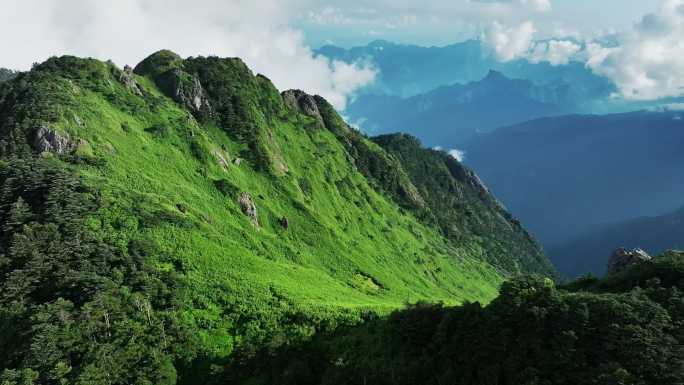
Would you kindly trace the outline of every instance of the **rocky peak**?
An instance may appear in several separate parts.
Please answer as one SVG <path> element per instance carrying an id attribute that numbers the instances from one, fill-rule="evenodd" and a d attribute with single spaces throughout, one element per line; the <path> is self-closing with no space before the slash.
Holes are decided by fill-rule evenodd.
<path id="1" fill-rule="evenodd" d="M 126 65 L 119 75 L 119 81 L 135 94 L 139 96 L 143 95 L 135 79 L 133 70 L 130 66 Z"/>
<path id="2" fill-rule="evenodd" d="M 282 97 L 286 105 L 306 115 L 314 118 L 319 122 L 321 126 L 324 126 L 324 121 L 320 111 L 315 97 L 308 94 L 300 90 L 288 90 L 282 93 Z"/>
<path id="3" fill-rule="evenodd" d="M 154 77 L 174 68 L 179 68 L 182 64 L 182 58 L 177 54 L 168 50 L 160 50 L 146 58 L 135 67 L 134 72 L 139 75 L 144 76 L 150 76 Z"/>
<path id="4" fill-rule="evenodd" d="M 486 81 L 493 82 L 498 82 L 510 80 L 501 72 L 494 70 L 490 70 L 484 80 Z"/>
<path id="5" fill-rule="evenodd" d="M 618 273 L 626 269 L 631 266 L 652 260 L 652 257 L 644 251 L 640 249 L 628 250 L 624 248 L 616 249 L 611 256 L 608 263 L 608 269 L 607 274 L 610 275 Z"/>

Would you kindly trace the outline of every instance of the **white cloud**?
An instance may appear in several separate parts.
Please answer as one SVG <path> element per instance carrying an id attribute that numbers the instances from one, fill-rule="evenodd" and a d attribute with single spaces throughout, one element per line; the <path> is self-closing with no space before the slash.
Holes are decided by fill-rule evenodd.
<path id="1" fill-rule="evenodd" d="M 684 0 L 666 0 L 658 12 L 647 15 L 629 31 L 618 37 L 618 47 L 605 47 L 593 43 L 588 49 L 588 66 L 597 73 L 613 80 L 619 89 L 621 96 L 629 99 L 650 100 L 667 97 L 684 95 Z"/>
<path id="2" fill-rule="evenodd" d="M 492 23 L 485 31 L 482 36 L 482 40 L 493 50 L 498 59 L 504 62 L 520 59 L 526 59 L 533 63 L 548 62 L 554 66 L 568 64 L 571 60 L 575 59 L 582 50 L 582 45 L 573 40 L 567 39 L 552 39 L 545 41 L 534 41 L 537 30 L 535 24 L 530 20 L 516 26 L 507 26 L 497 22 Z"/>
<path id="3" fill-rule="evenodd" d="M 448 151 L 448 153 L 449 155 L 460 162 L 463 162 L 465 158 L 465 151 L 457 149 L 452 149 Z"/>
<path id="4" fill-rule="evenodd" d="M 582 46 L 574 41 L 566 40 L 556 40 L 554 39 L 547 42 L 539 42 L 535 43 L 529 55 L 529 60 L 534 63 L 545 61 L 555 66 L 568 64 L 570 60 L 582 50 Z"/>
<path id="5" fill-rule="evenodd" d="M 537 10 L 542 11 L 547 11 L 551 10 L 552 6 L 550 0 L 519 0 L 524 4 L 528 4 Z"/>
<path id="6" fill-rule="evenodd" d="M 4 5 L 0 14 L 0 53 L 0 66 L 26 70 L 33 63 L 54 55 L 70 54 L 112 60 L 118 64 L 135 64 L 151 53 L 163 48 L 171 49 L 183 56 L 210 55 L 242 57 L 253 70 L 269 77 L 279 89 L 298 88 L 322 95 L 339 108 L 344 108 L 347 99 L 358 88 L 373 81 L 376 71 L 364 63 L 354 64 L 334 63 L 320 57 L 315 57 L 306 45 L 300 32 L 288 26 L 289 21 L 310 4 L 311 0 L 265 0 L 250 2 L 242 0 L 207 0 L 191 2 L 180 0 L 131 0 L 107 1 L 73 0 L 23 0 Z"/>
<path id="7" fill-rule="evenodd" d="M 527 56 L 532 47 L 534 35 L 536 31 L 534 23 L 530 21 L 527 21 L 515 27 L 508 27 L 498 22 L 494 22 L 484 33 L 483 40 L 490 45 L 498 57 L 503 61 L 509 61 Z"/>
<path id="8" fill-rule="evenodd" d="M 530 8 L 530 9 L 543 12 L 549 11 L 552 9 L 551 0 L 472 0 L 472 2 L 486 3 L 501 4 L 515 4 Z"/>
<path id="9" fill-rule="evenodd" d="M 672 103 L 664 105 L 660 108 L 660 110 L 665 111 L 680 111 L 684 112 L 684 103 Z"/>

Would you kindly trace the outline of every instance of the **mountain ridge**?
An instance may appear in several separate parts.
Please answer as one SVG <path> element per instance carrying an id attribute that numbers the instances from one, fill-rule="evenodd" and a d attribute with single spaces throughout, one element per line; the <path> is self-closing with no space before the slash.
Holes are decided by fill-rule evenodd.
<path id="1" fill-rule="evenodd" d="M 366 89 L 361 90 L 361 94 L 386 95 L 408 97 L 428 92 L 440 86 L 457 83 L 466 83 L 479 80 L 486 76 L 489 70 L 498 70 L 508 77 L 526 79 L 543 86 L 558 86 L 564 84 L 571 86 L 571 92 L 574 100 L 585 104 L 584 109 L 610 109 L 616 107 L 595 105 L 589 101 L 599 101 L 609 97 L 616 87 L 606 78 L 596 75 L 581 62 L 572 61 L 564 65 L 552 65 L 547 62 L 532 63 L 524 58 L 504 63 L 498 60 L 492 51 L 479 40 L 467 40 L 462 42 L 441 46 L 426 47 L 414 45 L 407 45 L 384 41 L 376 41 L 367 45 L 346 49 L 329 45 L 316 49 L 314 53 L 332 60 L 340 60 L 348 63 L 361 62 L 371 63 L 380 70 L 375 83 Z"/>
<path id="2" fill-rule="evenodd" d="M 361 95 L 350 104 L 345 111 L 352 121 L 358 121 L 365 131 L 380 134 L 401 131 L 421 138 L 427 145 L 451 148 L 464 145 L 476 135 L 515 123 L 521 123 L 535 117 L 562 115 L 569 112 L 567 100 L 567 89 L 563 86 L 556 88 L 538 86 L 527 80 L 519 79 L 510 79 L 498 71 L 490 70 L 486 76 L 479 81 L 440 87 L 426 93 L 404 99 L 394 96 Z"/>
<path id="3" fill-rule="evenodd" d="M 451 202 L 451 210 L 464 215 L 449 226 L 441 226 L 438 210 L 415 171 L 405 171 L 397 155 L 410 159 L 412 154 L 396 149 L 391 153 L 347 125 L 324 99 L 293 91 L 280 93 L 264 75 L 254 75 L 240 59 L 210 57 L 182 58 L 169 51 L 158 51 L 133 68 L 69 56 L 50 59 L 0 86 L 0 177 L 3 187 L 0 207 L 3 235 L 0 250 L 0 328 L 0 345 L 13 347 L 0 351 L 1 373 L 46 382 L 106 381 L 105 375 L 119 383 L 201 383 L 211 377 L 210 365 L 224 365 L 234 357 L 251 357 L 265 345 L 274 348 L 306 339 L 318 331 L 354 324 L 419 300 L 450 303 L 491 300 L 504 276 L 528 272 L 556 275 L 537 243 L 482 190 L 471 172 L 444 154 L 427 153 L 445 184 L 434 191 L 437 196 L 460 191 L 467 200 Z M 508 236 L 482 233 L 482 225 L 497 227 Z M 425 155 L 415 141 L 410 150 Z"/>

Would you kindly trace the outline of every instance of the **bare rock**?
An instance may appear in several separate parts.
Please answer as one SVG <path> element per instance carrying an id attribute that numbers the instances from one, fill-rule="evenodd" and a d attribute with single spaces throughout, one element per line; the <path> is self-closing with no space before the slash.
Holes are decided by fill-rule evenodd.
<path id="1" fill-rule="evenodd" d="M 240 195 L 238 200 L 240 204 L 242 210 L 244 214 L 248 217 L 255 227 L 259 227 L 258 217 L 257 213 L 257 209 L 253 199 L 249 193 L 244 192 L 240 194 Z"/>
<path id="2" fill-rule="evenodd" d="M 620 248 L 614 251 L 609 260 L 608 265 L 608 270 L 607 274 L 610 275 L 618 273 L 633 265 L 634 265 L 652 260 L 652 257 L 644 251 L 640 249 L 628 250 L 624 248 Z"/>
<path id="3" fill-rule="evenodd" d="M 239 167 L 241 165 L 242 161 L 242 159 L 240 158 L 236 158 L 236 160 L 235 158 L 233 162 L 234 164 L 234 165 Z"/>
<path id="4" fill-rule="evenodd" d="M 285 103 L 292 108 L 308 116 L 315 118 L 321 126 L 325 125 L 324 121 L 314 97 L 300 90 L 289 90 L 282 93 L 282 97 Z"/>
<path id="5" fill-rule="evenodd" d="M 219 164 L 224 170 L 228 170 L 229 168 L 230 163 L 226 158 L 221 152 L 222 151 L 214 150 L 213 154 L 216 157 Z"/>
<path id="6" fill-rule="evenodd" d="M 278 220 L 278 221 L 281 226 L 286 230 L 289 228 L 289 221 L 287 217 L 283 217 Z"/>
<path id="7" fill-rule="evenodd" d="M 171 95 L 174 100 L 187 108 L 196 116 L 203 118 L 209 118 L 212 114 L 212 108 L 208 98 L 198 78 L 193 76 L 188 80 L 184 80 L 184 74 L 179 70 L 173 70 L 170 74 L 166 75 L 171 87 Z"/>
<path id="8" fill-rule="evenodd" d="M 33 144 L 35 150 L 41 153 L 45 152 L 49 152 L 58 154 L 62 154 L 70 151 L 75 146 L 67 134 L 62 134 L 51 128 L 46 126 L 41 126 L 35 130 Z"/>
<path id="9" fill-rule="evenodd" d="M 125 85 L 130 91 L 139 96 L 143 96 L 143 94 L 135 79 L 134 75 L 133 70 L 130 66 L 126 65 L 122 71 L 119 76 L 119 81 Z"/>

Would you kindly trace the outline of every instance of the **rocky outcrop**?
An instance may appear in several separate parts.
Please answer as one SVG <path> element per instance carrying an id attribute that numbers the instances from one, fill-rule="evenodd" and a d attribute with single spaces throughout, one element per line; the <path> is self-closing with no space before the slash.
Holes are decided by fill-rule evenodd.
<path id="1" fill-rule="evenodd" d="M 73 149 L 74 144 L 67 134 L 62 134 L 51 128 L 46 126 L 41 126 L 34 131 L 33 148 L 40 153 L 47 152 L 62 154 L 68 152 Z"/>
<path id="2" fill-rule="evenodd" d="M 189 110 L 197 119 L 204 120 L 210 119 L 214 115 L 212 106 L 210 100 L 203 87 L 198 77 L 184 70 L 183 60 L 177 55 L 170 51 L 163 50 L 156 53 L 147 58 L 132 71 L 136 74 L 150 77 L 161 90 L 175 101 Z"/>
<path id="3" fill-rule="evenodd" d="M 618 273 L 626 269 L 631 266 L 652 260 L 652 257 L 644 251 L 640 249 L 628 250 L 624 248 L 620 248 L 614 251 L 609 260 L 607 274 L 610 275 Z"/>
<path id="4" fill-rule="evenodd" d="M 248 217 L 255 227 L 259 227 L 258 217 L 257 213 L 257 209 L 253 199 L 249 193 L 244 192 L 240 194 L 238 201 L 244 214 Z"/>
<path id="5" fill-rule="evenodd" d="M 286 105 L 293 109 L 298 111 L 317 120 L 320 125 L 324 127 L 324 121 L 316 101 L 314 97 L 300 90 L 288 90 L 282 93 L 282 97 Z"/>
<path id="6" fill-rule="evenodd" d="M 213 153 L 214 155 L 217 159 L 219 166 L 225 170 L 228 170 L 229 168 L 230 163 L 222 153 L 218 150 L 214 150 Z"/>
<path id="7" fill-rule="evenodd" d="M 287 217 L 281 217 L 278 221 L 282 228 L 283 227 L 286 231 L 289 227 L 289 221 Z"/>
<path id="8" fill-rule="evenodd" d="M 158 76 L 155 80 L 162 90 L 175 101 L 188 109 L 199 119 L 206 119 L 211 117 L 213 113 L 210 102 L 198 78 L 188 74 L 179 69 L 173 69 Z"/>
<path id="9" fill-rule="evenodd" d="M 143 96 L 143 94 L 135 79 L 134 75 L 133 70 L 130 66 L 126 65 L 119 75 L 119 81 L 127 87 L 130 91 L 139 96 Z"/>
<path id="10" fill-rule="evenodd" d="M 205 94 L 199 79 L 193 76 L 190 88 L 184 90 L 179 88 L 178 94 L 179 98 L 183 99 L 187 105 L 189 103 L 192 109 L 196 111 L 201 111 L 205 109 L 209 110 L 211 107 L 208 99 Z"/>

